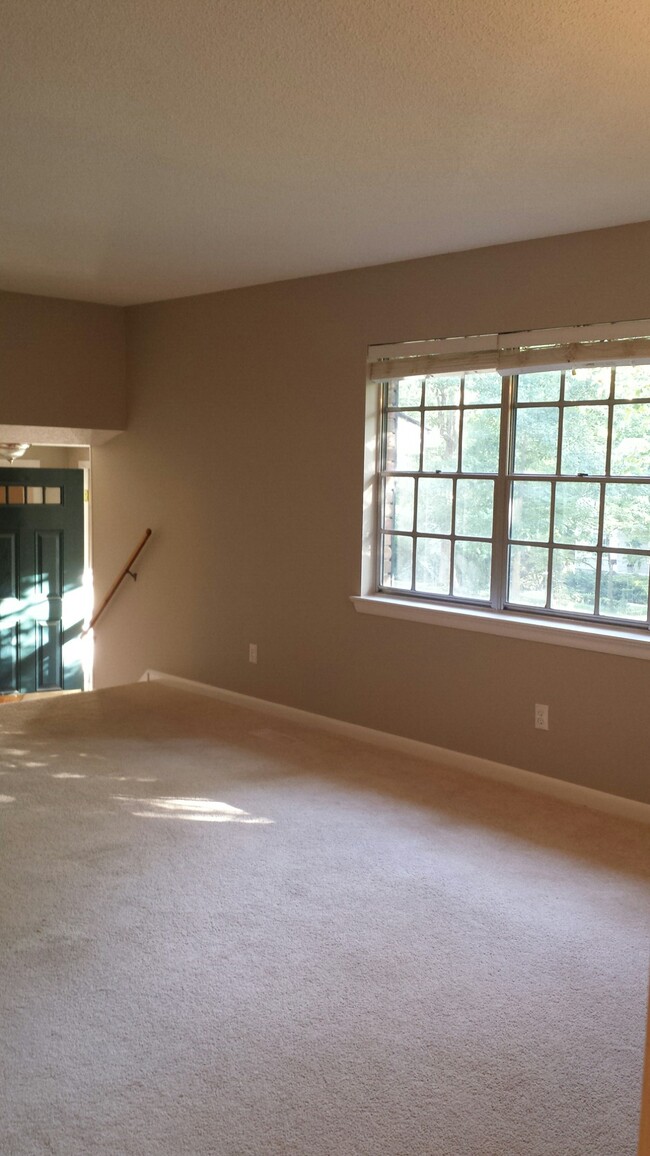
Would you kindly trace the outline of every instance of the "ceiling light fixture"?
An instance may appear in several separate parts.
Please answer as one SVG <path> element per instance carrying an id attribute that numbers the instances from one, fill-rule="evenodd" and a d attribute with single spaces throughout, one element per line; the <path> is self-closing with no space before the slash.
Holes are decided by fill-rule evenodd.
<path id="1" fill-rule="evenodd" d="M 0 459 L 7 461 L 12 465 L 15 460 L 23 456 L 30 447 L 28 443 L 0 443 Z"/>

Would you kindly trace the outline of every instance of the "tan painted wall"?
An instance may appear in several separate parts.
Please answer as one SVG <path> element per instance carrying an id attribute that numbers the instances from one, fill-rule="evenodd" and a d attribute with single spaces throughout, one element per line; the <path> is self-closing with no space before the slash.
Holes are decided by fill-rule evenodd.
<path id="1" fill-rule="evenodd" d="M 129 432 L 93 452 L 96 581 L 101 595 L 147 525 L 156 532 L 141 561 L 139 583 L 125 585 L 97 631 L 97 682 L 99 686 L 137 678 L 148 666 L 634 797 L 649 799 L 647 727 L 650 669 L 647 662 L 355 614 L 348 597 L 359 590 L 364 424 L 364 369 L 367 343 L 603 321 L 650 316 L 650 223 L 637 226 L 507 246 L 134 308 L 127 313 L 131 387 Z M 550 704 L 551 731 L 533 730 L 535 701 Z M 259 643 L 259 665 L 247 663 L 248 641 Z"/>
<path id="2" fill-rule="evenodd" d="M 124 310 L 115 307 L 0 291 L 0 379 L 2 383 L 0 421 L 1 425 L 60 427 L 106 430 L 123 429 L 126 421 Z"/>
<path id="3" fill-rule="evenodd" d="M 90 447 L 74 447 L 32 444 L 27 452 L 24 459 L 17 459 L 15 464 L 17 468 L 34 461 L 38 461 L 40 469 L 78 468 L 80 461 L 90 461 Z"/>

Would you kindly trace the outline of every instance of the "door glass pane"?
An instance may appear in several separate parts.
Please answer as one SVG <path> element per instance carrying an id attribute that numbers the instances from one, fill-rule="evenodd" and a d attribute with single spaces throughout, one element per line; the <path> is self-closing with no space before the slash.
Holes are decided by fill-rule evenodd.
<path id="1" fill-rule="evenodd" d="M 565 409 L 563 423 L 562 454 L 561 473 L 566 474 L 586 473 L 592 475 L 604 474 L 606 466 L 607 436 L 608 428 L 608 406 L 584 406 Z"/>
<path id="2" fill-rule="evenodd" d="M 457 406 L 460 402 L 460 389 L 461 379 L 460 375 L 432 375 L 426 377 L 425 396 L 425 405 L 430 407 L 445 406 Z"/>
<path id="3" fill-rule="evenodd" d="M 408 471 L 415 471 L 419 470 L 421 417 L 419 411 L 392 411 L 387 414 L 386 457 L 385 467 L 387 470 Z"/>
<path id="4" fill-rule="evenodd" d="M 615 398 L 637 398 L 650 397 L 650 365 L 642 366 L 623 366 L 615 369 Z"/>
<path id="5" fill-rule="evenodd" d="M 553 573 L 551 597 L 551 604 L 553 608 L 590 614 L 594 612 L 596 574 L 597 568 L 597 556 L 595 552 L 574 550 L 553 550 Z"/>
<path id="6" fill-rule="evenodd" d="M 502 395 L 502 380 L 500 375 L 493 371 L 467 373 L 465 379 L 464 404 L 488 404 L 493 403 L 500 404 Z"/>
<path id="7" fill-rule="evenodd" d="M 485 409 L 483 410 L 468 410 L 464 412 L 463 428 L 462 471 L 470 473 L 498 473 L 500 429 L 500 409 Z"/>
<path id="8" fill-rule="evenodd" d="M 424 438 L 423 471 L 428 472 L 434 472 L 438 470 L 445 472 L 456 472 L 458 467 L 458 442 L 459 412 L 455 410 L 432 410 L 425 411 L 424 422 Z"/>
<path id="9" fill-rule="evenodd" d="M 24 504 L 24 486 L 9 486 L 8 488 L 8 500 L 9 504 Z"/>
<path id="10" fill-rule="evenodd" d="M 45 487 L 45 504 L 54 504 L 58 505 L 61 504 L 61 487 Z"/>
<path id="11" fill-rule="evenodd" d="M 548 541 L 549 537 L 551 494 L 551 484 L 544 482 L 517 482 L 512 485 L 511 523 L 510 538 L 528 541 Z"/>
<path id="12" fill-rule="evenodd" d="M 43 504 L 43 487 L 27 487 L 27 504 Z"/>
<path id="13" fill-rule="evenodd" d="M 526 473 L 555 474 L 557 465 L 558 417 L 559 412 L 558 407 L 542 407 L 533 409 L 520 409 L 516 411 L 515 456 L 514 467 L 516 473 Z"/>
<path id="14" fill-rule="evenodd" d="M 490 480 L 459 479 L 457 483 L 455 525 L 455 534 L 466 536 L 491 537 L 493 522 L 493 499 L 494 483 Z"/>
<path id="15" fill-rule="evenodd" d="M 558 482 L 556 486 L 554 526 L 554 542 L 581 545 L 596 545 L 598 541 L 600 490 L 600 485 L 596 483 L 568 482 Z"/>
<path id="16" fill-rule="evenodd" d="M 454 555 L 454 571 L 453 592 L 456 596 L 489 601 L 491 584 L 491 543 L 468 541 L 456 541 Z"/>
<path id="17" fill-rule="evenodd" d="M 614 405 L 611 473 L 615 475 L 646 476 L 650 475 L 650 403 L 626 404 Z"/>
<path id="18" fill-rule="evenodd" d="M 600 614 L 635 620 L 646 620 L 648 613 L 648 586 L 650 559 L 646 556 L 633 555 L 621 553 L 605 553 L 603 556 L 600 595 Z"/>
<path id="19" fill-rule="evenodd" d="M 412 561 L 413 539 L 407 536 L 385 535 L 384 540 L 382 584 L 387 586 L 410 589 L 412 581 Z"/>
<path id="20" fill-rule="evenodd" d="M 589 368 L 585 367 L 565 372 L 565 400 L 596 400 L 608 398 L 610 394 L 611 376 L 611 368 Z"/>
<path id="21" fill-rule="evenodd" d="M 413 531 L 414 495 L 414 480 L 410 478 L 399 478 L 387 478 L 385 483 L 384 516 L 383 528 L 389 530 Z"/>
<path id="22" fill-rule="evenodd" d="M 422 389 L 422 377 L 408 377 L 389 383 L 387 391 L 387 403 L 389 408 L 404 408 L 419 407 L 421 403 Z"/>
<path id="23" fill-rule="evenodd" d="M 603 545 L 621 548 L 640 549 L 650 549 L 650 485 L 640 484 L 610 483 L 606 487 L 603 539 Z"/>
<path id="24" fill-rule="evenodd" d="M 448 594 L 450 583 L 450 558 L 451 544 L 448 539 L 420 538 L 417 543 L 416 566 L 416 589 L 421 592 L 440 594 Z"/>
<path id="25" fill-rule="evenodd" d="M 422 533 L 450 534 L 451 530 L 453 488 L 452 479 L 442 478 L 420 478 L 418 489 L 417 530 Z"/>
<path id="26" fill-rule="evenodd" d="M 549 371 L 518 375 L 517 401 L 521 403 L 525 402 L 558 401 L 560 397 L 561 371 Z"/>
<path id="27" fill-rule="evenodd" d="M 509 552 L 509 567 L 508 600 L 512 603 L 531 606 L 545 606 L 547 598 L 548 566 L 548 549 L 542 547 L 511 545 Z"/>

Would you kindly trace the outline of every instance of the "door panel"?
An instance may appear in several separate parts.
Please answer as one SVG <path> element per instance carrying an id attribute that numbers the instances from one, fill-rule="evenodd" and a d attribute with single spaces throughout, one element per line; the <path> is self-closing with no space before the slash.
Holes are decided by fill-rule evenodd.
<path id="1" fill-rule="evenodd" d="M 36 586 L 39 593 L 50 598 L 61 598 L 63 582 L 62 567 L 62 530 L 49 530 L 47 531 L 37 531 L 35 536 L 36 550 Z"/>
<path id="2" fill-rule="evenodd" d="M 83 684 L 79 639 L 82 626 L 83 530 L 83 471 L 23 469 L 13 468 L 0 469 L 0 692 L 69 689 L 81 689 Z"/>
<path id="3" fill-rule="evenodd" d="M 0 623 L 0 693 L 4 692 L 5 687 L 13 689 L 18 685 L 17 661 L 19 638 L 18 621 L 11 621 L 7 623 L 2 619 Z"/>
<path id="4" fill-rule="evenodd" d="M 63 688 L 64 679 L 62 658 L 63 652 L 61 636 L 62 632 L 60 619 L 37 624 L 37 664 L 36 668 L 37 680 L 37 687 L 38 691 Z"/>
<path id="5" fill-rule="evenodd" d="M 0 600 L 11 599 L 16 599 L 18 595 L 17 547 L 17 533 L 0 533 Z"/>

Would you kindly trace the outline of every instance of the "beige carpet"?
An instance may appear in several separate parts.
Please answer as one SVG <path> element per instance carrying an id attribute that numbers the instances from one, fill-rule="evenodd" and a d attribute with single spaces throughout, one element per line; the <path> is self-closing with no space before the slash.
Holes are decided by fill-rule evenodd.
<path id="1" fill-rule="evenodd" d="M 648 957 L 647 829 L 273 719 L 151 683 L 99 693 L 8 705 L 0 712 L 1 940 L 0 1115 L 4 1156 L 635 1156 Z"/>

